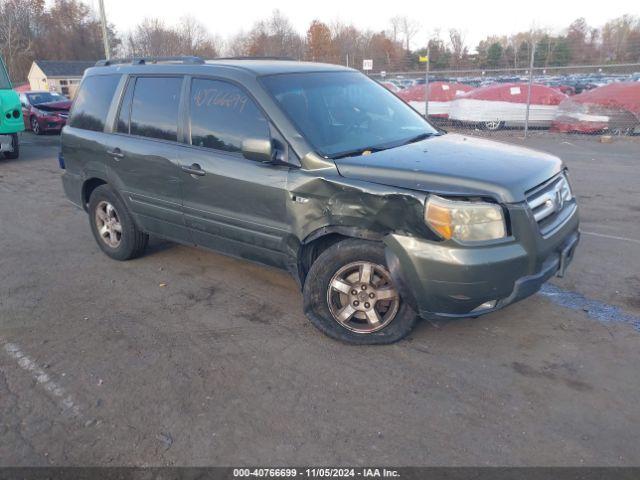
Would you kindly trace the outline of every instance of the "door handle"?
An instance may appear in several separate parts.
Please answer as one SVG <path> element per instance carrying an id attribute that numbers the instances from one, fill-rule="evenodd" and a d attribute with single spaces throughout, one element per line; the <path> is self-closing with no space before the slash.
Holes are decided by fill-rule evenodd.
<path id="1" fill-rule="evenodd" d="M 107 150 L 107 152 L 106 153 L 111 156 L 115 158 L 113 159 L 121 159 L 125 157 L 125 156 L 121 151 L 120 149 L 116 147 L 112 150 Z"/>
<path id="2" fill-rule="evenodd" d="M 195 163 L 191 165 L 182 165 L 181 168 L 184 172 L 191 174 L 189 175 L 200 176 L 204 176 L 206 173 L 201 167 L 199 164 Z"/>

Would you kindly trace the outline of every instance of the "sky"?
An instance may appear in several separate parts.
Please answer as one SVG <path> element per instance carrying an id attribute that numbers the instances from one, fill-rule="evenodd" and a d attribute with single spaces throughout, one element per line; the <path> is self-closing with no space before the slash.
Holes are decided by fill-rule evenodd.
<path id="1" fill-rule="evenodd" d="M 613 0 L 606 2 L 595 0 L 574 1 L 570 0 L 536 0 L 528 4 L 524 1 L 448 0 L 358 1 L 352 0 L 282 0 L 260 1 L 181 0 L 177 1 L 159 0 L 104 0 L 107 19 L 122 33 L 129 31 L 146 17 L 159 17 L 168 24 L 175 24 L 183 16 L 190 15 L 196 18 L 213 33 L 226 38 L 242 29 L 249 30 L 256 21 L 268 17 L 274 9 L 278 9 L 287 16 L 301 34 L 305 33 L 311 21 L 317 19 L 329 23 L 335 20 L 353 24 L 359 28 L 377 31 L 388 29 L 390 18 L 394 16 L 407 16 L 420 22 L 422 29 L 413 42 L 412 48 L 417 48 L 426 43 L 425 39 L 438 29 L 445 40 L 450 28 L 457 28 L 463 32 L 466 44 L 473 49 L 479 41 L 489 35 L 503 35 L 528 30 L 532 27 L 549 28 L 552 33 L 559 32 L 577 18 L 584 17 L 590 25 L 599 27 L 609 20 L 626 13 L 640 15 L 640 0 Z M 97 11 L 98 0 L 84 0 Z"/>

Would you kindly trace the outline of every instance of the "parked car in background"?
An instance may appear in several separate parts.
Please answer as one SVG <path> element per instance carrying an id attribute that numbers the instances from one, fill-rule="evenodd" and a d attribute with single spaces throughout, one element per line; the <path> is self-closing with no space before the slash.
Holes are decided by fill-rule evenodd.
<path id="1" fill-rule="evenodd" d="M 417 84 L 417 79 L 410 79 L 404 78 L 398 80 L 397 83 L 401 88 L 409 88 Z"/>
<path id="2" fill-rule="evenodd" d="M 449 116 L 451 102 L 475 88 L 473 87 L 459 83 L 451 82 L 436 81 L 429 84 L 429 116 L 446 120 Z M 425 109 L 425 83 L 408 88 L 400 92 L 398 96 L 410 105 L 420 113 L 424 115 Z"/>
<path id="3" fill-rule="evenodd" d="M 477 125 L 487 130 L 498 130 L 504 127 L 524 127 L 527 107 L 528 83 L 499 83 L 476 89 L 455 100 L 451 104 L 449 118 L 460 123 Z M 535 127 L 550 127 L 559 105 L 567 96 L 558 90 L 544 85 L 533 84 L 531 91 L 531 103 L 529 111 L 529 125 Z"/>
<path id="4" fill-rule="evenodd" d="M 561 103 L 552 125 L 552 129 L 561 132 L 594 133 L 608 132 L 618 135 L 632 135 L 640 132 L 640 82 L 616 82 L 590 90 L 566 99 Z"/>
<path id="5" fill-rule="evenodd" d="M 62 95 L 55 92 L 41 91 L 29 91 L 20 94 L 20 102 L 22 106 L 22 111 L 26 128 L 31 130 L 37 135 L 49 132 L 55 132 L 59 133 L 66 123 L 72 102 Z"/>
<path id="6" fill-rule="evenodd" d="M 403 90 L 394 83 L 389 81 L 382 81 L 379 83 L 389 90 L 394 93 L 397 93 Z"/>
<path id="7" fill-rule="evenodd" d="M 575 87 L 571 85 L 567 84 L 564 78 L 553 78 L 555 77 L 547 78 L 541 77 L 537 79 L 536 78 L 535 82 L 554 88 L 567 95 L 575 95 Z"/>
<path id="8" fill-rule="evenodd" d="M 403 84 L 402 83 L 402 79 L 394 78 L 387 78 L 382 81 L 390 83 L 394 85 L 399 89 L 401 90 L 405 88 Z"/>

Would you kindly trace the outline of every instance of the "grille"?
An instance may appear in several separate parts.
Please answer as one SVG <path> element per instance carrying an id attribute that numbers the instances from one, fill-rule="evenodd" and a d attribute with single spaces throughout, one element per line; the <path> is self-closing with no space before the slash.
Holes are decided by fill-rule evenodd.
<path id="1" fill-rule="evenodd" d="M 575 201 L 565 174 L 558 175 L 527 193 L 527 203 L 533 214 L 533 216 L 543 234 L 547 234 L 562 224 L 570 215 L 575 207 Z"/>

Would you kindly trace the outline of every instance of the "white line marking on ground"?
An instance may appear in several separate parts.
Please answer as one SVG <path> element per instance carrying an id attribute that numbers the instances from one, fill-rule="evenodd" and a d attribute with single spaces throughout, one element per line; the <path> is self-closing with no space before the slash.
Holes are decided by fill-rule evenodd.
<path id="1" fill-rule="evenodd" d="M 75 404 L 71 395 L 67 394 L 64 388 L 53 381 L 37 364 L 37 363 L 22 352 L 17 344 L 1 341 L 4 343 L 4 349 L 7 354 L 16 361 L 19 366 L 26 371 L 32 374 L 38 385 L 40 385 L 52 396 L 58 401 L 62 408 L 63 412 L 68 412 L 75 417 L 82 417 L 79 407 Z"/>
<path id="2" fill-rule="evenodd" d="M 635 239 L 631 238 L 611 235 L 604 234 L 593 232 L 585 231 L 581 231 L 582 234 L 605 238 L 617 240 L 630 242 L 640 244 L 640 240 Z"/>

